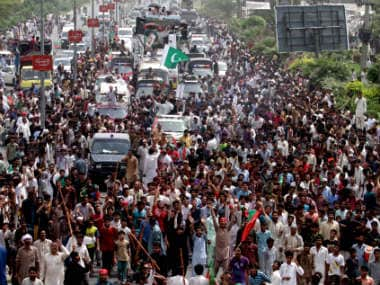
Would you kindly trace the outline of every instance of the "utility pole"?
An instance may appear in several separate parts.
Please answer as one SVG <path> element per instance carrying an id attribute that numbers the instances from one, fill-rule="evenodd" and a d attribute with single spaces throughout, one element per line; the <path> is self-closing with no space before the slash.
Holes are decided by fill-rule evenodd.
<path id="1" fill-rule="evenodd" d="M 105 13 L 103 9 L 103 37 L 104 45 L 106 45 L 105 32 L 106 25 L 105 24 Z M 102 3 L 103 7 L 105 5 L 105 1 L 103 0 Z"/>
<path id="2" fill-rule="evenodd" d="M 44 71 L 40 71 L 40 113 L 41 127 L 43 131 L 45 129 L 46 113 L 46 108 L 45 87 L 45 73 Z M 41 0 L 41 17 L 40 38 L 40 49 L 41 55 L 44 55 L 44 45 L 45 41 L 44 30 L 44 0 Z"/>
<path id="3" fill-rule="evenodd" d="M 91 30 L 91 54 L 93 59 L 95 55 L 95 40 L 94 29 L 96 28 L 92 27 Z M 94 1 L 96 0 L 92 0 L 91 3 L 91 18 L 94 19 L 95 17 L 95 5 Z"/>
<path id="4" fill-rule="evenodd" d="M 73 61 L 74 61 L 73 68 L 73 79 L 74 83 L 76 82 L 77 78 L 77 44 L 78 43 L 74 42 L 74 54 Z M 77 11 L 76 0 L 74 0 L 74 9 L 73 13 L 74 21 L 74 29 L 76 32 L 77 28 Z"/>
<path id="5" fill-rule="evenodd" d="M 115 11 L 116 25 L 120 24 L 119 23 L 118 18 L 118 2 L 115 2 Z"/>
<path id="6" fill-rule="evenodd" d="M 363 34 L 367 35 L 362 38 L 361 57 L 361 66 L 362 70 L 366 68 L 367 67 L 368 53 L 369 48 L 370 32 L 371 34 L 370 27 L 370 4 L 368 0 L 364 0 L 365 12 L 364 17 L 363 28 Z"/>

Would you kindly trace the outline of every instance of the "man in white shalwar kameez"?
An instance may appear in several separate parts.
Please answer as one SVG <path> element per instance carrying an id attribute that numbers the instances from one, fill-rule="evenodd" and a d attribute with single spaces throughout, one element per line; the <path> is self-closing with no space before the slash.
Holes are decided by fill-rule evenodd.
<path id="1" fill-rule="evenodd" d="M 202 228 L 198 227 L 196 230 L 196 232 L 193 237 L 193 247 L 192 266 L 193 276 L 197 275 L 196 274 L 195 269 L 194 271 L 195 266 L 200 264 L 201 265 L 206 266 L 207 264 L 207 249 L 206 251 L 207 243 L 207 239 L 206 235 L 202 232 Z"/>
<path id="2" fill-rule="evenodd" d="M 367 111 L 367 100 L 363 96 L 360 92 L 355 100 L 356 107 L 355 112 L 355 124 L 357 129 L 359 129 L 363 130 L 365 127 L 365 114 Z"/>
<path id="3" fill-rule="evenodd" d="M 146 186 L 151 182 L 153 181 L 153 178 L 157 176 L 158 160 L 159 153 L 155 151 L 151 148 L 145 158 L 143 172 L 143 184 Z"/>
<path id="4" fill-rule="evenodd" d="M 40 267 L 43 268 L 44 266 L 44 256 L 50 252 L 51 248 L 52 241 L 51 240 L 46 238 L 46 233 L 43 229 L 40 233 L 40 238 L 33 243 L 33 245 L 37 248 L 40 261 Z"/>
<path id="5" fill-rule="evenodd" d="M 52 243 L 50 248 L 50 252 L 44 256 L 44 267 L 42 267 L 41 277 L 45 285 L 64 285 L 64 268 L 65 270 L 64 261 L 68 257 L 69 253 L 67 249 L 63 246 L 56 243 Z M 57 250 L 60 248 L 61 252 Z"/>
<path id="6" fill-rule="evenodd" d="M 16 132 L 18 134 L 22 134 L 23 138 L 29 143 L 30 135 L 31 137 L 30 125 L 24 117 L 20 125 L 17 127 Z"/>

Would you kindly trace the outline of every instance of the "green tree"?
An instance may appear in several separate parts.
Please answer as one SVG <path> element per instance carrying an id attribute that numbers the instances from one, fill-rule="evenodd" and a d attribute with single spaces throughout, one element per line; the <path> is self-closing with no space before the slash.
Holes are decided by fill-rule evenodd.
<path id="1" fill-rule="evenodd" d="M 232 17 L 236 15 L 238 8 L 238 6 L 236 0 L 204 0 L 203 3 L 203 7 L 202 12 L 206 15 L 210 17 L 214 17 L 226 21 L 230 21 Z"/>
<path id="2" fill-rule="evenodd" d="M 262 29 L 265 29 L 267 23 L 266 23 L 265 19 L 259 16 L 251 16 L 247 18 L 242 20 L 241 21 L 241 28 L 244 29 L 255 27 L 258 27 Z"/>
<path id="3" fill-rule="evenodd" d="M 0 0 L 0 29 L 6 29 L 20 22 L 27 20 L 35 15 L 40 16 L 40 7 L 41 0 Z M 60 13 L 72 10 L 73 6 L 73 0 L 45 0 L 44 5 L 44 10 L 45 14 L 56 13 Z M 90 0 L 77 0 L 77 4 L 79 7 Z"/>
<path id="4" fill-rule="evenodd" d="M 380 62 L 373 64 L 369 69 L 367 75 L 368 80 L 374 83 L 380 83 Z"/>

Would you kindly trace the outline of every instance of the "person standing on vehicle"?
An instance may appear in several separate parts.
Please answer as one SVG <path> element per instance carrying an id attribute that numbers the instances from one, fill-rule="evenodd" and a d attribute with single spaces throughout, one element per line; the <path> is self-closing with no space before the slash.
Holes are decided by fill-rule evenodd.
<path id="1" fill-rule="evenodd" d="M 107 98 L 109 103 L 113 105 L 116 105 L 117 102 L 116 97 L 116 93 L 113 89 L 113 87 L 111 84 L 109 87 L 109 92 L 107 94 Z"/>

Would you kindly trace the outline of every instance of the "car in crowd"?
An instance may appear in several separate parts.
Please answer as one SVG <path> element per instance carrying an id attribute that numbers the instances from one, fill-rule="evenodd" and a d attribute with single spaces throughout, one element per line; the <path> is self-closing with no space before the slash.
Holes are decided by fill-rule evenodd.
<path id="1" fill-rule="evenodd" d="M 59 49 L 61 50 L 56 50 L 55 55 L 55 57 L 60 58 L 68 58 L 73 59 L 74 55 L 74 50 L 68 49 Z"/>
<path id="2" fill-rule="evenodd" d="M 193 34 L 190 39 L 190 49 L 196 48 L 197 51 L 203 53 L 208 53 L 211 47 L 211 42 L 207 35 L 205 34 Z"/>
<path id="3" fill-rule="evenodd" d="M 217 61 L 218 72 L 218 76 L 221 77 L 225 77 L 228 69 L 228 66 L 226 62 L 222 61 Z"/>
<path id="4" fill-rule="evenodd" d="M 85 43 L 77 43 L 76 46 L 77 54 L 84 54 L 86 51 L 88 47 L 89 46 Z M 69 49 L 73 51 L 74 54 L 75 48 L 75 44 L 70 44 L 70 45 Z"/>
<path id="5" fill-rule="evenodd" d="M 122 28 L 118 28 L 118 36 L 120 40 L 123 39 L 131 39 L 133 36 L 133 28 L 131 27 L 120 27 Z"/>
<path id="6" fill-rule="evenodd" d="M 89 108 L 88 112 L 89 116 L 94 116 L 98 115 L 100 116 L 107 117 L 113 120 L 121 120 L 126 118 L 128 114 L 126 107 L 122 104 L 117 104 L 105 103 L 103 104 L 97 104 L 95 107 Z"/>
<path id="7" fill-rule="evenodd" d="M 130 93 L 127 84 L 125 84 L 125 82 L 121 80 L 117 80 L 117 81 L 112 83 L 106 82 L 102 82 L 100 86 L 100 88 L 96 93 L 96 94 L 95 98 L 97 103 L 99 103 L 104 104 L 109 103 L 109 99 L 107 95 L 110 92 L 111 88 L 116 95 L 116 99 L 117 103 L 121 104 L 128 105 L 130 101 Z"/>
<path id="8" fill-rule="evenodd" d="M 214 73 L 213 66 L 213 62 L 211 59 L 207 58 L 192 58 L 194 59 L 190 59 L 187 63 L 186 69 L 188 73 L 193 75 L 197 77 L 203 78 L 208 76 L 212 77 Z"/>
<path id="9" fill-rule="evenodd" d="M 71 72 L 71 63 L 72 59 L 68 57 L 57 57 L 59 58 L 54 58 L 54 65 L 53 67 L 54 71 L 57 71 L 58 66 L 61 65 L 63 66 L 63 70 L 67 72 Z"/>
<path id="10" fill-rule="evenodd" d="M 197 79 L 185 79 L 180 83 L 178 88 L 177 89 L 176 96 L 179 100 L 179 98 L 184 99 L 188 99 L 192 94 L 195 98 L 199 98 L 199 96 L 203 96 L 204 94 L 201 84 Z"/>
<path id="11" fill-rule="evenodd" d="M 185 117 L 181 115 L 160 115 L 155 118 L 151 129 L 154 130 L 159 126 L 161 127 L 161 131 L 166 135 L 171 138 L 177 140 L 183 136 L 184 132 L 184 131 L 188 129 L 188 123 L 186 117 Z"/>
<path id="12" fill-rule="evenodd" d="M 198 14 L 195 9 L 182 9 L 180 12 L 181 19 L 187 23 L 188 25 L 195 26 L 199 23 L 199 19 L 200 19 Z"/>
<path id="13" fill-rule="evenodd" d="M 152 79 L 145 79 L 141 80 L 137 83 L 136 88 L 135 97 L 139 98 L 141 97 L 150 96 L 154 95 L 154 91 L 157 86 L 160 87 L 160 83 Z"/>
<path id="14" fill-rule="evenodd" d="M 11 66 L 5 65 L 7 66 L 0 67 L 0 79 L 1 77 L 5 85 L 14 85 L 16 81 L 15 71 L 14 70 Z"/>
<path id="15" fill-rule="evenodd" d="M 204 53 L 198 53 L 192 52 L 194 53 L 187 53 L 187 56 L 190 58 L 188 59 L 201 58 L 206 58 L 206 54 Z"/>
<path id="16" fill-rule="evenodd" d="M 95 133 L 92 139 L 92 142 L 89 148 L 90 150 L 90 159 L 89 172 L 93 178 L 104 183 L 104 178 L 105 178 L 115 172 L 116 172 L 118 177 L 122 177 L 125 173 L 126 169 L 126 162 L 123 160 L 127 154 L 131 146 L 130 136 L 126 133 Z"/>

